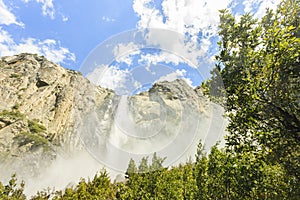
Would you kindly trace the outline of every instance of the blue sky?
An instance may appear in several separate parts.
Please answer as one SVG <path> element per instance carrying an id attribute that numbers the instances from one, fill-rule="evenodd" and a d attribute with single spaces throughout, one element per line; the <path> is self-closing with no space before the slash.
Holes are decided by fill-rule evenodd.
<path id="1" fill-rule="evenodd" d="M 176 78 L 183 78 L 192 86 L 199 85 L 201 81 L 209 76 L 209 71 L 214 64 L 213 55 L 217 52 L 218 10 L 226 8 L 230 9 L 237 19 L 245 12 L 250 12 L 256 17 L 262 17 L 267 7 L 276 8 L 280 0 L 135 0 L 70 0 L 66 1 L 52 0 L 0 0 L 0 56 L 12 55 L 23 52 L 37 53 L 45 56 L 50 60 L 70 69 L 79 70 L 93 82 L 118 91 L 123 95 L 147 86 L 158 80 L 172 80 Z M 144 45 L 135 45 L 135 39 L 130 39 L 139 31 L 143 33 Z M 146 50 L 149 46 L 157 48 L 152 51 Z M 104 44 L 114 46 L 110 48 L 103 48 Z M 107 57 L 112 58 L 112 62 L 105 61 Z"/>

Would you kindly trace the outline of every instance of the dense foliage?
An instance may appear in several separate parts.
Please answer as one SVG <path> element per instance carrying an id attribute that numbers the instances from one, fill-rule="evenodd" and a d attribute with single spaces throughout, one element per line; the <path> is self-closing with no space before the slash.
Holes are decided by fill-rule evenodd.
<path id="1" fill-rule="evenodd" d="M 90 199 L 98 199 L 102 200 L 111 199 L 127 200 L 136 199 L 167 199 L 176 199 L 195 200 L 208 199 L 298 199 L 299 195 L 299 189 L 287 174 L 283 166 L 279 164 L 271 164 L 259 159 L 255 153 L 249 152 L 242 155 L 233 153 L 229 153 L 226 149 L 220 149 L 214 146 L 211 150 L 207 157 L 201 150 L 202 146 L 200 142 L 196 163 L 188 162 L 188 163 L 167 169 L 162 166 L 162 159 L 154 155 L 151 164 L 148 164 L 147 157 L 143 159 L 137 167 L 133 160 L 131 160 L 126 173 L 126 180 L 123 182 L 116 182 L 112 183 L 106 171 L 104 169 L 91 180 L 81 179 L 78 184 L 63 191 L 45 191 L 39 192 L 30 199 L 36 200 L 53 199 L 57 200 Z M 19 187 L 14 176 L 7 186 L 0 185 L 0 199 L 25 199 L 25 195 L 23 194 L 24 182 Z"/>
<path id="2" fill-rule="evenodd" d="M 231 134 L 227 139 L 228 145 L 234 148 L 235 152 L 258 151 L 264 156 L 266 161 L 274 164 L 279 163 L 283 163 L 285 168 L 292 175 L 299 178 L 300 143 L 300 81 L 299 77 L 300 71 L 300 28 L 299 24 L 300 14 L 300 6 L 299 0 L 286 0 L 280 5 L 276 13 L 269 10 L 264 18 L 259 23 L 248 14 L 242 16 L 239 22 L 236 22 L 234 18 L 226 11 L 221 11 L 221 28 L 220 35 L 222 39 L 220 43 L 221 51 L 217 58 L 221 72 L 221 76 L 225 87 L 228 103 L 227 109 L 230 122 L 228 129 Z"/>
<path id="3" fill-rule="evenodd" d="M 226 10 L 220 11 L 220 53 L 216 57 L 217 63 L 216 67 L 212 72 L 212 78 L 202 85 L 206 92 L 216 97 L 212 99 L 226 106 L 226 111 L 229 121 L 227 142 L 225 148 L 220 149 L 216 144 L 207 156 L 200 141 L 195 161 L 169 168 L 163 168 L 163 159 L 154 154 L 150 165 L 147 158 L 143 158 L 137 166 L 134 160 L 130 160 L 124 182 L 111 182 L 105 170 L 96 175 L 92 180 L 82 179 L 74 188 L 68 188 L 63 191 L 49 192 L 40 192 L 31 199 L 107 199 L 244 199 L 299 199 L 300 195 L 299 185 L 300 167 L 300 99 L 300 81 L 299 77 L 300 69 L 300 4 L 299 0 L 283 0 L 276 12 L 269 10 L 261 20 L 254 19 L 250 14 L 243 15 L 238 21 Z M 6 187 L 0 183 L 0 199 L 24 199 L 23 191 L 24 183 L 17 187 L 15 175 Z M 220 87 L 220 81 L 224 83 L 224 87 Z M 225 94 L 228 102 L 223 102 Z"/>

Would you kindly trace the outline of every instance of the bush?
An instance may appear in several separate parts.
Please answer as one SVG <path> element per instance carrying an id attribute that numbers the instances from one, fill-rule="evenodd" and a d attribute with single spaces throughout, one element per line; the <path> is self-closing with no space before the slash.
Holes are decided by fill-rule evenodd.
<path id="1" fill-rule="evenodd" d="M 48 147 L 49 141 L 45 138 L 42 136 L 38 134 L 35 134 L 27 132 L 23 132 L 14 138 L 15 139 L 19 141 L 19 145 L 22 146 L 27 144 L 32 143 L 32 145 L 31 149 L 41 146 L 46 147 Z"/>
<path id="2" fill-rule="evenodd" d="M 37 120 L 28 120 L 28 127 L 31 133 L 41 133 L 46 131 L 46 127 L 41 124 L 38 123 Z"/>
<path id="3" fill-rule="evenodd" d="M 5 117 L 15 120 L 23 120 L 25 118 L 24 114 L 23 114 L 19 111 L 15 109 L 11 111 L 5 110 L 4 109 L 1 113 L 0 111 L 0 117 Z"/>
<path id="4" fill-rule="evenodd" d="M 20 78 L 21 75 L 19 74 L 14 73 L 10 75 L 10 78 Z"/>

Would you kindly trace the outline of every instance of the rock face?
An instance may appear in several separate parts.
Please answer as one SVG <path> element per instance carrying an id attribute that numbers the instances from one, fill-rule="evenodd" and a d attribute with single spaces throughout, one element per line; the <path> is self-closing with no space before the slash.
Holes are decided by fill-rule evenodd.
<path id="1" fill-rule="evenodd" d="M 219 106 L 210 102 L 207 97 L 203 96 L 201 89 L 194 89 L 190 87 L 182 80 L 155 83 L 150 90 L 130 97 L 116 95 L 113 91 L 94 85 L 78 72 L 65 69 L 58 65 L 48 61 L 43 57 L 31 54 L 22 54 L 10 57 L 0 58 L 0 172 L 9 167 L 8 176 L 13 172 L 24 173 L 28 176 L 37 176 L 42 168 L 46 168 L 52 160 L 65 155 L 73 154 L 84 149 L 91 153 L 93 157 L 107 165 L 118 170 L 125 170 L 130 157 L 138 158 L 157 151 L 160 156 L 167 156 L 167 164 L 173 164 L 180 160 L 180 156 L 185 155 L 184 159 L 193 155 L 200 139 L 205 142 L 207 148 L 212 145 L 224 135 L 226 123 L 222 117 L 223 109 Z"/>
<path id="2" fill-rule="evenodd" d="M 110 102 L 116 96 L 112 91 L 94 86 L 78 72 L 65 69 L 58 65 L 48 61 L 43 57 L 30 54 L 21 54 L 14 56 L 1 58 L 0 63 L 0 153 L 1 163 L 5 163 L 4 167 L 8 166 L 20 166 L 19 163 L 22 163 L 22 167 L 27 164 L 31 166 L 33 172 L 37 172 L 36 168 L 41 168 L 41 164 L 48 165 L 40 161 L 44 159 L 48 161 L 55 159 L 58 150 L 66 154 L 82 147 L 77 132 L 81 117 L 96 106 L 100 107 Z M 40 126 L 43 130 L 33 131 L 27 123 L 34 123 L 34 126 Z M 36 160 L 27 158 L 35 154 Z"/>

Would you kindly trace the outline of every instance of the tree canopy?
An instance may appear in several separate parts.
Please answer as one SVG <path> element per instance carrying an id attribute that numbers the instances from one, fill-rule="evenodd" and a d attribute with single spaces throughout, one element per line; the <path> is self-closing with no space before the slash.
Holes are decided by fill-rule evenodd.
<path id="1" fill-rule="evenodd" d="M 265 16 L 259 21 L 248 14 L 243 15 L 239 21 L 236 21 L 232 15 L 226 10 L 222 10 L 220 17 L 220 54 L 216 56 L 218 62 L 217 66 L 220 70 L 220 75 L 224 83 L 225 92 L 227 97 L 227 110 L 230 121 L 228 128 L 230 134 L 227 140 L 228 147 L 233 147 L 236 152 L 254 151 L 260 151 L 262 156 L 270 162 L 283 164 L 289 173 L 299 178 L 300 140 L 300 81 L 299 77 L 300 73 L 300 37 L 299 33 L 300 5 L 299 0 L 286 0 L 281 3 L 276 12 L 268 9 Z"/>

